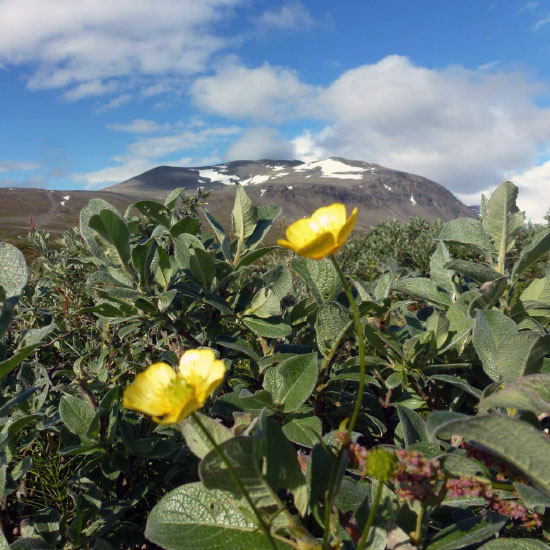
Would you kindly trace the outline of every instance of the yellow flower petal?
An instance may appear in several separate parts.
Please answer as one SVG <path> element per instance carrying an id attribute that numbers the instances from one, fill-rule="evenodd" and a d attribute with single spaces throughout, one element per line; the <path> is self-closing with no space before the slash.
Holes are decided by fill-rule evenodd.
<path id="1" fill-rule="evenodd" d="M 167 395 L 177 376 L 173 368 L 165 363 L 156 363 L 147 368 L 145 371 L 137 375 L 132 385 L 125 389 L 123 396 L 123 406 L 152 416 L 162 416 L 168 413 L 172 410 L 173 406 L 167 398 Z"/>
<path id="2" fill-rule="evenodd" d="M 318 225 L 321 230 L 328 231 L 334 233 L 336 238 L 339 229 L 346 223 L 346 210 L 345 205 L 338 203 L 334 203 L 329 206 L 320 208 L 316 211 L 314 213 L 311 218 L 313 222 Z"/>
<path id="3" fill-rule="evenodd" d="M 156 423 L 169 424 L 178 423 L 190 414 L 201 407 L 207 398 L 223 380 L 225 375 L 225 367 L 222 361 L 216 359 L 213 350 L 209 349 L 188 350 L 180 359 L 179 370 L 177 374 L 167 363 L 156 363 L 135 377 L 134 383 L 125 390 L 123 396 L 123 406 L 150 415 Z"/>
<path id="4" fill-rule="evenodd" d="M 356 223 L 358 210 L 355 206 L 350 217 L 340 229 L 337 237 L 338 247 L 342 246 L 346 241 L 351 233 Z"/>
<path id="5" fill-rule="evenodd" d="M 319 208 L 311 217 L 298 220 L 289 226 L 286 231 L 286 239 L 280 239 L 276 242 L 282 246 L 293 250 L 299 255 L 315 259 L 321 259 L 336 252 L 347 240 L 356 222 L 357 214 L 357 208 L 354 209 L 349 219 L 346 219 L 346 206 L 338 202 L 325 207 Z"/>
<path id="6" fill-rule="evenodd" d="M 332 233 L 323 233 L 310 242 L 300 248 L 296 249 L 296 253 L 301 256 L 307 257 L 313 259 L 321 259 L 334 252 L 338 249 L 335 239 Z"/>
<path id="7" fill-rule="evenodd" d="M 304 218 L 298 220 L 289 226 L 286 230 L 286 236 L 288 241 L 291 242 L 295 250 L 297 250 L 305 246 L 319 235 L 319 233 L 312 224 L 311 218 Z"/>

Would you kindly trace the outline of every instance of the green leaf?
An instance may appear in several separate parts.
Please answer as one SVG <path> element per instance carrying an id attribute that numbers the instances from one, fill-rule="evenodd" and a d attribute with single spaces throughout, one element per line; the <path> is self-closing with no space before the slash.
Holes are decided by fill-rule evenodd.
<path id="1" fill-rule="evenodd" d="M 34 329 L 28 330 L 20 343 L 20 346 L 10 358 L 0 362 L 0 379 L 5 377 L 27 357 L 31 354 L 46 336 L 56 329 L 56 325 L 53 323 L 50 324 L 38 329 Z"/>
<path id="2" fill-rule="evenodd" d="M 539 506 L 546 507 L 544 508 L 550 507 L 550 496 L 544 494 L 533 487 L 532 486 L 523 484 L 518 482 L 514 482 L 513 484 L 518 493 L 521 500 L 527 508 L 533 508 Z"/>
<path id="3" fill-rule="evenodd" d="M 189 260 L 189 265 L 191 272 L 196 279 L 202 286 L 205 290 L 209 288 L 216 274 L 216 262 L 214 258 L 204 250 L 200 248 L 192 248 Z"/>
<path id="4" fill-rule="evenodd" d="M 59 512 L 54 508 L 49 507 L 42 509 L 36 511 L 34 515 L 34 527 L 43 538 L 52 545 L 54 545 L 60 530 L 59 521 L 60 521 Z"/>
<path id="5" fill-rule="evenodd" d="M 191 249 L 204 249 L 202 242 L 197 238 L 187 233 L 183 233 L 174 238 L 174 256 L 179 267 L 183 270 L 190 270 L 190 265 Z"/>
<path id="6" fill-rule="evenodd" d="M 547 274 L 545 277 L 533 279 L 520 295 L 520 300 L 523 302 L 538 302 L 550 306 L 550 274 Z"/>
<path id="7" fill-rule="evenodd" d="M 192 483 L 181 486 L 164 496 L 153 509 L 147 521 L 145 533 L 146 537 L 166 550 L 219 550 L 224 547 L 233 550 L 273 550 L 266 536 L 251 522 L 235 509 L 235 505 L 227 492 L 205 489 L 201 483 Z M 278 543 L 276 547 L 289 549 L 289 546 Z"/>
<path id="8" fill-rule="evenodd" d="M 417 443 L 423 442 L 427 442 L 426 430 L 424 422 L 419 414 L 407 407 L 396 405 L 397 412 L 402 426 L 405 446 L 409 447 Z"/>
<path id="9" fill-rule="evenodd" d="M 158 224 L 170 229 L 171 223 L 171 216 L 170 209 L 163 205 L 157 202 L 144 200 L 135 203 L 132 207 L 137 209 L 143 216 L 151 222 Z"/>
<path id="10" fill-rule="evenodd" d="M 499 538 L 486 543 L 478 550 L 549 550 L 549 547 L 541 541 L 525 538 L 509 538 L 499 537 Z"/>
<path id="11" fill-rule="evenodd" d="M 319 308 L 315 324 L 316 338 L 319 351 L 325 356 L 334 353 L 336 348 L 345 334 L 352 326 L 354 321 L 350 319 L 349 310 L 337 302 L 324 302 Z"/>
<path id="12" fill-rule="evenodd" d="M 205 208 L 202 209 L 206 219 L 214 231 L 217 239 L 221 246 L 222 252 L 225 259 L 229 261 L 231 258 L 227 236 L 223 227 L 219 221 Z"/>
<path id="13" fill-rule="evenodd" d="M 321 260 L 314 260 L 307 258 L 301 258 L 299 259 L 293 259 L 291 263 L 293 269 L 305 282 L 318 304 L 328 301 L 333 300 L 336 296 L 340 288 L 340 281 L 336 270 L 329 259 L 325 258 Z"/>
<path id="14" fill-rule="evenodd" d="M 264 375 L 264 388 L 270 392 L 273 398 L 274 403 L 283 406 L 283 411 L 287 413 L 296 411 L 310 396 L 315 386 L 318 374 L 317 353 L 313 353 L 305 355 L 297 356 L 286 360 L 278 366 L 267 369 Z"/>
<path id="15" fill-rule="evenodd" d="M 520 378 L 503 389 L 482 398 L 479 404 L 480 410 L 484 410 L 497 407 L 506 408 L 513 408 L 531 411 L 538 416 L 543 413 L 550 414 L 550 374 L 539 374 L 526 375 Z"/>
<path id="16" fill-rule="evenodd" d="M 528 423 L 499 414 L 489 414 L 454 420 L 441 424 L 433 431 L 437 434 L 454 434 L 484 446 L 487 450 L 498 455 L 504 460 L 522 472 L 537 487 L 546 494 L 550 496 L 550 441 L 540 432 Z"/>
<path id="17" fill-rule="evenodd" d="M 281 314 L 280 298 L 270 289 L 266 288 L 261 288 L 253 298 L 248 308 L 244 313 L 244 315 L 253 315 L 262 318 L 267 318 Z"/>
<path id="18" fill-rule="evenodd" d="M 518 277 L 544 255 L 550 251 L 550 231 L 546 231 L 537 236 L 521 250 L 519 257 L 514 266 L 512 273 L 512 278 Z"/>
<path id="19" fill-rule="evenodd" d="M 319 440 L 322 434 L 322 424 L 320 419 L 316 416 L 310 416 L 291 418 L 282 428 L 283 432 L 289 440 L 297 444 L 311 449 Z"/>
<path id="20" fill-rule="evenodd" d="M 132 258 L 133 264 L 136 269 L 140 283 L 143 286 L 148 287 L 152 282 L 154 274 L 153 271 L 157 269 L 152 267 L 157 247 L 155 239 L 150 239 L 145 243 L 136 245 L 132 250 Z"/>
<path id="21" fill-rule="evenodd" d="M 11 543 L 10 548 L 12 550 L 52 550 L 50 546 L 40 539 L 34 538 L 21 538 Z"/>
<path id="22" fill-rule="evenodd" d="M 493 514 L 487 516 L 467 518 L 445 528 L 436 534 L 427 548 L 427 550 L 457 550 L 483 541 L 492 536 L 496 535 L 504 526 L 508 522 L 508 518 L 498 515 Z"/>
<path id="23" fill-rule="evenodd" d="M 59 410 L 61 419 L 68 429 L 73 433 L 77 435 L 85 435 L 95 415 L 95 411 L 88 402 L 73 396 L 65 395 L 60 399 Z"/>
<path id="24" fill-rule="evenodd" d="M 489 237 L 485 232 L 480 221 L 469 218 L 457 218 L 444 224 L 440 233 L 438 239 L 448 243 L 460 244 L 465 245 L 472 250 L 481 254 L 488 259 L 490 259 L 494 246 Z"/>
<path id="25" fill-rule="evenodd" d="M 252 264 L 257 260 L 270 252 L 278 247 L 272 246 L 270 247 L 266 247 L 259 249 L 253 251 L 243 256 L 239 262 L 235 267 L 235 272 L 242 268 L 248 266 Z"/>
<path id="26" fill-rule="evenodd" d="M 170 234 L 174 240 L 181 234 L 185 233 L 193 235 L 196 235 L 197 231 L 199 227 L 199 220 L 190 216 L 185 216 L 173 225 L 170 229 Z"/>
<path id="27" fill-rule="evenodd" d="M 479 399 L 482 392 L 478 389 L 473 387 L 464 380 L 456 376 L 441 374 L 433 375 L 428 380 L 434 380 L 444 382 L 452 385 L 461 389 L 462 390 Z"/>
<path id="28" fill-rule="evenodd" d="M 440 241 L 437 244 L 436 248 L 430 259 L 430 278 L 436 285 L 438 287 L 452 293 L 456 290 L 452 279 L 453 277 L 453 271 L 445 267 L 451 259 L 449 252 L 444 242 Z"/>
<path id="29" fill-rule="evenodd" d="M 470 306 L 470 310 L 480 307 L 482 308 L 489 309 L 495 305 L 506 289 L 508 284 L 508 278 L 505 276 L 482 284 L 479 289 L 479 296 L 473 300 Z"/>
<path id="30" fill-rule="evenodd" d="M 292 328 L 288 325 L 280 320 L 268 319 L 263 319 L 251 317 L 244 317 L 242 323 L 259 336 L 271 338 L 281 338 L 290 335 L 292 332 Z"/>
<path id="31" fill-rule="evenodd" d="M 536 373 L 540 371 L 543 359 L 549 352 L 550 348 L 550 335 L 543 336 L 533 331 L 523 331 L 511 335 L 500 343 L 495 358 L 495 365 L 500 378 L 503 382 L 508 383 L 512 382 L 525 375 Z"/>
<path id="32" fill-rule="evenodd" d="M 445 268 L 457 272 L 470 278 L 481 284 L 500 278 L 502 275 L 493 268 L 480 263 L 457 259 L 458 260 L 453 260 L 445 264 Z"/>
<path id="33" fill-rule="evenodd" d="M 513 320 L 499 311 L 494 310 L 485 310 L 477 309 L 472 337 L 472 341 L 478 355 L 482 362 L 484 371 L 492 380 L 497 381 L 500 377 L 500 370 L 496 363 L 497 351 L 501 343 L 513 335 L 517 333 L 517 327 Z"/>
<path id="34" fill-rule="evenodd" d="M 522 212 L 520 212 L 516 204 L 518 189 L 512 182 L 505 182 L 498 186 L 487 203 L 487 209 L 486 213 L 482 218 L 482 224 L 483 228 L 488 235 L 493 238 L 498 255 L 498 271 L 504 274 L 504 265 L 506 253 L 513 249 L 515 242 L 515 238 L 520 229 L 523 227 L 524 218 Z"/>
<path id="35" fill-rule="evenodd" d="M 235 473 L 248 492 L 255 505 L 260 509 L 277 507 L 273 491 L 260 472 L 257 456 L 255 452 L 255 439 L 251 437 L 237 436 L 223 443 L 219 446 L 231 465 Z M 240 489 L 230 474 L 226 466 L 220 458 L 216 451 L 211 451 L 201 461 L 199 465 L 199 474 L 204 485 L 208 489 L 216 489 L 230 492 L 238 500 L 242 500 L 243 496 Z"/>
<path id="36" fill-rule="evenodd" d="M 177 201 L 180 197 L 185 198 L 185 193 L 186 187 L 179 187 L 174 189 L 169 193 L 165 199 L 164 203 L 167 208 L 171 210 L 175 207 Z"/>
<path id="37" fill-rule="evenodd" d="M 305 477 L 301 469 L 294 446 L 285 436 L 279 425 L 266 415 L 265 411 L 260 416 L 255 436 L 262 441 L 266 463 L 265 476 L 272 489 L 276 492 L 282 489 L 288 491 L 293 495 L 296 508 L 302 516 L 306 513 L 308 502 L 308 497 Z"/>
<path id="38" fill-rule="evenodd" d="M 262 277 L 263 283 L 270 288 L 277 297 L 281 300 L 291 293 L 293 289 L 292 276 L 289 269 L 285 266 L 281 265 L 277 265 L 265 273 Z"/>
<path id="39" fill-rule="evenodd" d="M 18 298 L 27 284 L 28 280 L 28 272 L 23 254 L 17 248 L 11 244 L 0 241 L 0 286 L 5 290 L 5 299 Z M 0 302 L 4 301 L 0 299 Z"/>
<path id="40" fill-rule="evenodd" d="M 438 349 L 442 347 L 448 338 L 450 323 L 449 319 L 436 310 L 427 320 L 426 325 L 427 330 L 431 330 L 434 334 L 436 339 L 436 344 Z"/>
<path id="41" fill-rule="evenodd" d="M 254 232 L 258 219 L 258 209 L 253 204 L 245 192 L 241 184 L 237 182 L 236 186 L 237 188 L 232 216 L 233 231 L 237 238 L 244 240 Z"/>
<path id="42" fill-rule="evenodd" d="M 180 424 L 181 431 L 190 450 L 199 458 L 204 458 L 213 448 L 211 443 L 193 417 L 191 416 Z M 196 412 L 195 415 L 199 416 L 201 421 L 218 445 L 232 437 L 231 430 L 227 428 L 220 422 L 206 415 Z"/>
<path id="43" fill-rule="evenodd" d="M 10 548 L 8 542 L 5 537 L 1 529 L 0 531 L 0 550 L 10 550 Z"/>
<path id="44" fill-rule="evenodd" d="M 108 261 L 106 254 L 106 248 L 102 242 L 97 240 L 96 237 L 97 233 L 91 228 L 89 223 L 91 218 L 95 215 L 99 215 L 102 211 L 107 209 L 110 210 L 117 215 L 119 215 L 118 210 L 112 205 L 102 199 L 91 199 L 86 207 L 83 208 L 80 213 L 80 232 L 88 247 L 88 248 L 95 257 L 104 261 Z"/>
<path id="45" fill-rule="evenodd" d="M 261 244 L 268 232 L 272 226 L 273 222 L 282 212 L 282 208 L 278 206 L 272 205 L 270 206 L 262 206 L 258 207 L 258 220 L 255 228 L 252 234 L 246 239 L 245 244 L 246 249 L 251 250 L 255 249 L 259 245 Z"/>
<path id="46" fill-rule="evenodd" d="M 233 419 L 233 412 L 238 411 L 247 412 L 256 417 L 264 407 L 271 407 L 273 403 L 271 395 L 268 391 L 262 390 L 256 393 L 241 396 L 236 392 L 225 394 L 219 397 L 214 404 L 213 409 L 213 413 L 227 419 Z"/>
<path id="47" fill-rule="evenodd" d="M 402 279 L 394 283 L 392 287 L 394 291 L 400 292 L 443 307 L 450 306 L 452 302 L 449 296 L 445 293 L 440 291 L 431 279 L 417 277 L 419 278 L 412 278 Z"/>
<path id="48" fill-rule="evenodd" d="M 112 245 L 116 252 L 121 265 L 127 270 L 129 265 L 131 255 L 129 239 L 130 235 L 128 227 L 125 221 L 121 218 L 117 212 L 113 212 L 111 209 L 104 209 L 98 214 L 93 214 L 89 220 L 89 227 L 97 232 L 108 244 Z"/>

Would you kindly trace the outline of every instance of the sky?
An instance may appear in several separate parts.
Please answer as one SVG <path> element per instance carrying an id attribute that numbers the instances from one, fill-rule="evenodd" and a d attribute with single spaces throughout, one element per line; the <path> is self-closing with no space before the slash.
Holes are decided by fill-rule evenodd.
<path id="1" fill-rule="evenodd" d="M 0 0 L 0 186 L 58 189 L 98 189 L 124 181 L 159 165 L 200 166 L 235 160 L 280 159 L 318 160 L 335 156 L 375 163 L 424 176 L 444 185 L 467 204 L 479 204 L 479 198 L 508 178 L 519 186 L 518 204 L 530 220 L 540 223 L 550 204 L 550 0 L 264 0 Z"/>

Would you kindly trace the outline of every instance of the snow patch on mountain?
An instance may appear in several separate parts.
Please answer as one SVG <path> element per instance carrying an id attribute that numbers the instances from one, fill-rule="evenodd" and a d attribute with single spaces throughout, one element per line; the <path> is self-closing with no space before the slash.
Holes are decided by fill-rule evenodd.
<path id="1" fill-rule="evenodd" d="M 214 168 L 204 169 L 196 169 L 195 171 L 199 172 L 199 178 L 221 183 L 225 185 L 233 185 L 239 178 L 235 176 L 230 174 L 226 174 L 227 170 L 227 166 L 221 165 Z"/>
<path id="2" fill-rule="evenodd" d="M 361 180 L 363 177 L 363 173 L 368 169 L 350 165 L 334 159 L 327 159 L 324 160 L 307 163 L 294 167 L 295 171 L 300 172 L 320 169 L 322 173 L 322 177 L 344 179 L 352 179 Z"/>
<path id="3" fill-rule="evenodd" d="M 242 180 L 241 183 L 243 186 L 250 185 L 254 185 L 258 184 L 263 183 L 269 180 L 272 177 L 269 175 L 257 175 L 252 177 L 245 180 Z"/>

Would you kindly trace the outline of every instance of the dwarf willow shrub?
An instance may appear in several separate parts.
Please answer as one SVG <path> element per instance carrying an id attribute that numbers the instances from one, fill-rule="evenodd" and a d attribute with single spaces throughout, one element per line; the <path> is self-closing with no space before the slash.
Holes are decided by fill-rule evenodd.
<path id="1" fill-rule="evenodd" d="M 261 242 L 281 211 L 277 206 L 256 207 L 238 185 L 231 228 L 224 228 L 204 207 L 204 196 L 190 198 L 177 189 L 162 203 L 139 201 L 122 214 L 106 201 L 94 198 L 81 213 L 80 230 L 67 232 L 62 247 L 53 249 L 46 235 L 34 232 L 28 238 L 40 257 L 30 276 L 24 258 L 14 246 L 0 242 L 0 487 L 1 549 L 219 549 L 362 549 L 547 548 L 550 498 L 550 442 L 545 431 L 550 408 L 550 273 L 547 262 L 550 243 L 549 227 L 526 229 L 516 205 L 517 188 L 507 181 L 482 203 L 480 219 L 456 219 L 438 227 L 413 219 L 407 226 L 417 237 L 395 253 L 400 267 L 376 255 L 401 238 L 390 222 L 360 245 L 353 242 L 336 258 L 313 259 L 289 255 Z M 201 394 L 202 409 L 175 425 L 158 425 L 146 415 L 122 407 L 123 392 L 154 363 L 175 367 L 187 350 L 209 348 L 225 366 L 225 378 L 209 397 Z M 202 227 L 197 216 L 200 207 L 206 224 Z"/>

